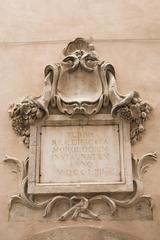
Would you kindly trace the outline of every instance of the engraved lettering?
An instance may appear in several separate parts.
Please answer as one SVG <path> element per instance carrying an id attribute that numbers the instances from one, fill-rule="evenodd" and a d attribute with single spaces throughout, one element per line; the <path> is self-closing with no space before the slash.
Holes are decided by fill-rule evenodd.
<path id="1" fill-rule="evenodd" d="M 110 125 L 105 126 L 73 126 L 47 127 L 42 135 L 43 144 L 47 143 L 47 149 L 49 145 L 48 157 L 43 156 L 44 159 L 48 159 L 47 161 L 42 163 L 49 166 L 49 176 L 46 172 L 46 179 L 50 179 L 49 182 L 61 182 L 59 183 L 68 182 L 74 183 L 83 182 L 105 182 L 107 178 L 112 180 L 112 177 L 117 176 L 113 180 L 120 180 L 119 148 L 119 141 L 118 132 L 113 129 L 117 129 L 117 127 Z M 114 163 L 114 174 L 112 174 L 113 170 L 112 167 Z M 43 176 L 40 178 L 43 179 Z"/>

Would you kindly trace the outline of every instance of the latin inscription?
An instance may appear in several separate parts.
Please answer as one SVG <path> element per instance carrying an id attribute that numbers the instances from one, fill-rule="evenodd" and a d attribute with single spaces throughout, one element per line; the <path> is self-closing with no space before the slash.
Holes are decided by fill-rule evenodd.
<path id="1" fill-rule="evenodd" d="M 41 182 L 48 183 L 52 182 L 55 183 L 76 183 L 83 182 L 81 183 L 96 182 L 105 182 L 120 181 L 120 161 L 119 140 L 118 125 L 105 125 L 103 126 L 64 126 L 42 127 L 41 142 Z"/>

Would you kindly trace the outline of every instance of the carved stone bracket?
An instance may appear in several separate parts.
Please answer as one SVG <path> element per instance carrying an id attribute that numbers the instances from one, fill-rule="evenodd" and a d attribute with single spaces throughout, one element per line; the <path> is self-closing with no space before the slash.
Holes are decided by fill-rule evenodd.
<path id="1" fill-rule="evenodd" d="M 90 198 L 84 195 L 77 195 L 69 197 L 65 195 L 50 196 L 47 200 L 41 202 L 36 200 L 36 196 L 28 193 L 27 189 L 28 185 L 28 165 L 29 157 L 24 162 L 12 157 L 8 156 L 5 157 L 4 161 L 8 163 L 12 162 L 16 164 L 21 177 L 21 184 L 22 192 L 19 194 L 11 197 L 9 203 L 9 210 L 11 210 L 13 203 L 19 203 L 24 205 L 27 207 L 35 209 L 44 209 L 44 217 L 50 216 L 54 207 L 56 203 L 60 203 L 62 201 L 66 201 L 69 205 L 68 210 L 61 215 L 58 220 L 65 220 L 69 218 L 76 220 L 78 217 L 85 218 L 89 218 L 97 220 L 100 220 L 99 216 L 90 209 L 90 207 L 93 202 L 100 201 L 105 202 L 109 207 L 112 215 L 117 211 L 119 207 L 126 208 L 133 206 L 140 201 L 147 200 L 150 208 L 153 208 L 153 201 L 151 197 L 144 194 L 143 190 L 143 186 L 142 177 L 146 171 L 149 165 L 156 161 L 157 157 L 156 153 L 148 153 L 141 157 L 140 159 L 132 158 L 133 162 L 134 186 L 134 190 L 131 194 L 127 194 L 126 198 L 121 199 L 120 193 L 117 194 L 117 197 L 112 197 L 106 193 L 107 194 L 97 194 L 91 197 Z"/>

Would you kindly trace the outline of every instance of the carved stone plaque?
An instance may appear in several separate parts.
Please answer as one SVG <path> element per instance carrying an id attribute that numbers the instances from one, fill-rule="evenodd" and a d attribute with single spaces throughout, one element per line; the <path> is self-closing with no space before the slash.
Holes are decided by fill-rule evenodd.
<path id="1" fill-rule="evenodd" d="M 110 182 L 117 181 L 121 181 L 121 176 L 119 156 L 120 153 L 119 148 L 119 135 L 118 133 L 119 129 L 118 125 L 114 124 L 115 125 L 88 126 L 64 126 L 58 127 L 46 126 L 42 127 L 41 142 L 41 175 L 40 182 L 45 183 L 59 182 L 60 183 L 75 183 L 82 182 L 80 183 L 104 182 L 108 181 Z"/>
<path id="2" fill-rule="evenodd" d="M 108 114 L 99 114 L 89 119 L 85 117 L 74 119 L 61 115 L 54 115 L 36 125 L 31 127 L 30 161 L 29 176 L 29 189 L 30 193 L 43 193 L 47 191 L 52 192 L 99 192 L 108 191 L 112 192 L 117 191 L 129 191 L 133 190 L 132 172 L 131 163 L 131 155 L 129 139 L 129 124 L 121 120 L 114 119 Z"/>

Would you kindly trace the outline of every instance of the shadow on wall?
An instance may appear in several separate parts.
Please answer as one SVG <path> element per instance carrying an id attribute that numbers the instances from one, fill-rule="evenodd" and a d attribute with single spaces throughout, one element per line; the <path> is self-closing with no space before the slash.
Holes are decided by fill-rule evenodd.
<path id="1" fill-rule="evenodd" d="M 60 227 L 48 230 L 34 235 L 26 239 L 27 240 L 83 240 L 81 239 L 86 240 L 140 240 L 139 238 L 132 236 L 129 234 L 113 230 L 114 229 L 104 229 L 96 227 L 90 226 L 71 226 L 67 227 Z"/>

